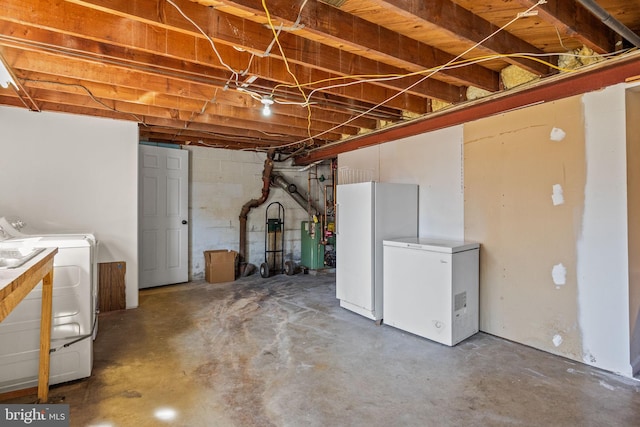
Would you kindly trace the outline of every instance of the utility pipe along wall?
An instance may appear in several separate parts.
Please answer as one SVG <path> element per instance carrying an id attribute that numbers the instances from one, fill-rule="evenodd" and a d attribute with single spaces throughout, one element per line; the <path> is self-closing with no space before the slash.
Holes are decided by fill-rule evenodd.
<path id="1" fill-rule="evenodd" d="M 273 165 L 275 150 L 270 150 L 267 154 L 267 158 L 265 159 L 262 180 L 263 184 L 261 197 L 257 199 L 252 199 L 243 205 L 239 218 L 240 222 L 239 233 L 239 261 L 242 263 L 246 262 L 247 229 L 247 220 L 250 210 L 263 204 L 268 198 L 270 191 L 271 177 L 273 169 Z"/>
<path id="2" fill-rule="evenodd" d="M 637 47 L 640 47 L 640 37 L 629 28 L 612 16 L 594 0 L 577 0 L 579 3 L 611 29 L 619 35 Z"/>

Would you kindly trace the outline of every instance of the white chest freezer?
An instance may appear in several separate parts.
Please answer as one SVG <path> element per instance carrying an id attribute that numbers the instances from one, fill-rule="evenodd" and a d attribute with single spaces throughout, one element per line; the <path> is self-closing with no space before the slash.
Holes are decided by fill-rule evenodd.
<path id="1" fill-rule="evenodd" d="M 419 238 L 386 240 L 383 242 L 384 306 L 383 317 L 386 324 L 446 345 L 452 346 L 478 332 L 479 324 L 479 244 L 475 243 L 438 240 Z"/>

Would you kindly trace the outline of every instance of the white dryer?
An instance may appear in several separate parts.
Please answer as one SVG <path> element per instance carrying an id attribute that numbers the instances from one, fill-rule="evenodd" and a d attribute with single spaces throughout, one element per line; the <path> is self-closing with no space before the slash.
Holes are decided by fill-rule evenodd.
<path id="1" fill-rule="evenodd" d="M 58 247 L 58 252 L 54 258 L 53 305 L 53 315 L 50 369 L 50 384 L 56 384 L 90 376 L 93 363 L 93 342 L 97 328 L 97 266 L 96 262 L 97 242 L 92 234 L 26 235 L 4 218 L 0 218 L 0 247 Z M 39 339 L 41 296 L 41 283 L 0 323 L 0 393 L 37 386 L 39 354 Z"/>

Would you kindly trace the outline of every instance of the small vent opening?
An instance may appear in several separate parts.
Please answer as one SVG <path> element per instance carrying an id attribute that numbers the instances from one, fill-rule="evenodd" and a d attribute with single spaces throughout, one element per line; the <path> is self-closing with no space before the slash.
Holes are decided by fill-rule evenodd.
<path id="1" fill-rule="evenodd" d="M 454 295 L 454 311 L 458 311 L 463 309 L 467 307 L 467 294 L 465 290 L 464 292 Z"/>

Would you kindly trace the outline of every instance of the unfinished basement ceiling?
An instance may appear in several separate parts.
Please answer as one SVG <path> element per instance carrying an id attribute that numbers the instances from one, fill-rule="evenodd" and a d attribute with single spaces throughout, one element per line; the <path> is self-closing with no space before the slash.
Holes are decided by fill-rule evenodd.
<path id="1" fill-rule="evenodd" d="M 0 88 L 0 103 L 36 110 L 57 111 L 138 121 L 141 140 L 263 151 L 276 147 L 281 156 L 305 157 L 401 123 L 428 119 L 437 112 L 473 104 L 473 99 L 495 96 L 525 85 L 586 69 L 595 61 L 614 62 L 630 52 L 634 42 L 626 40 L 578 2 L 569 0 L 489 0 L 480 2 L 469 0 L 239 0 L 235 1 L 215 0 L 5 0 L 0 18 L 0 54 L 21 89 Z M 600 0 L 591 3 L 604 9 L 614 21 L 633 35 L 640 31 L 640 1 Z M 272 115 L 262 115 L 266 104 Z"/>

